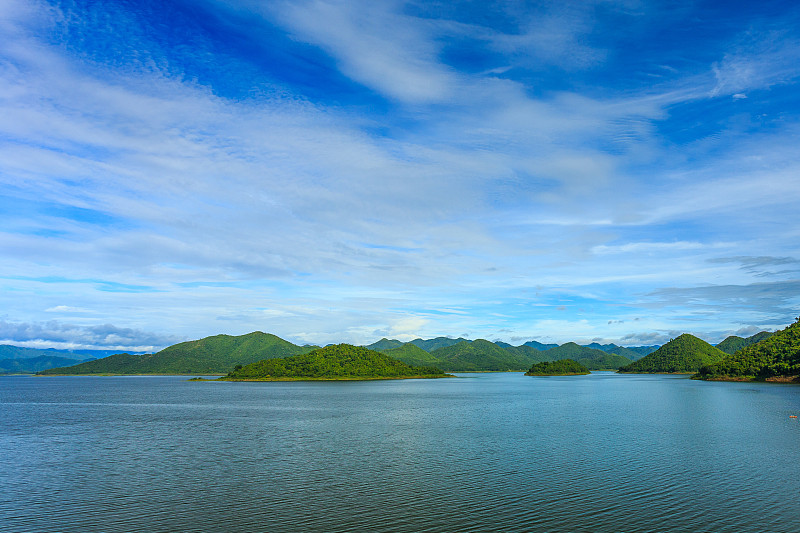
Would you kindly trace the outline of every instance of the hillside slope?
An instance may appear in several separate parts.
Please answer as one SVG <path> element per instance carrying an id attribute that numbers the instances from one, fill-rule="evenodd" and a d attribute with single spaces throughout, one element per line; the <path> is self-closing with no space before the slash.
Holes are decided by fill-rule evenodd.
<path id="1" fill-rule="evenodd" d="M 383 352 L 389 349 L 398 348 L 404 345 L 404 343 L 395 339 L 391 339 L 383 338 L 378 341 L 364 347 L 373 350 Z"/>
<path id="2" fill-rule="evenodd" d="M 431 354 L 440 361 L 439 367 L 446 371 L 460 371 L 464 372 L 479 371 L 526 371 L 534 361 L 529 358 L 517 353 L 513 353 L 487 340 L 478 339 L 471 342 L 463 341 L 454 345 L 434 350 Z"/>
<path id="3" fill-rule="evenodd" d="M 708 365 L 701 368 L 696 376 L 701 379 L 740 380 L 800 381 L 800 317 L 796 322 L 784 329 L 773 334 L 768 338 L 757 343 L 747 346 L 717 362 Z"/>
<path id="4" fill-rule="evenodd" d="M 554 361 L 536 363 L 524 374 L 527 376 L 557 376 L 580 375 L 585 375 L 590 374 L 589 368 L 571 359 L 562 359 Z"/>
<path id="5" fill-rule="evenodd" d="M 557 347 L 546 350 L 543 354 L 553 361 L 565 359 L 570 359 L 575 361 L 591 370 L 614 370 L 631 363 L 631 360 L 615 354 L 609 354 L 602 350 L 579 345 L 573 342 L 568 342 Z"/>
<path id="6" fill-rule="evenodd" d="M 381 350 L 377 350 L 393 358 L 412 366 L 439 366 L 441 361 L 430 353 L 411 343 L 407 343 L 403 345 L 395 348 Z"/>
<path id="7" fill-rule="evenodd" d="M 445 373 L 434 367 L 411 366 L 379 352 L 362 347 L 345 344 L 339 344 L 317 349 L 307 353 L 284 358 L 262 360 L 242 367 L 237 367 L 221 380 L 230 381 L 302 379 L 376 379 L 422 377 L 447 377 Z"/>
<path id="8" fill-rule="evenodd" d="M 626 366 L 619 368 L 618 372 L 639 373 L 696 373 L 702 366 L 721 361 L 726 355 L 723 351 L 690 334 L 683 334 L 670 341 L 654 352 Z"/>
<path id="9" fill-rule="evenodd" d="M 755 344 L 772 336 L 772 332 L 762 331 L 746 338 L 733 335 L 726 338 L 720 343 L 715 346 L 728 354 L 733 354 L 745 347 Z"/>
<path id="10" fill-rule="evenodd" d="M 646 355 L 634 350 L 621 346 L 612 343 L 603 345 L 593 342 L 585 347 L 601 350 L 609 354 L 613 354 L 621 356 L 631 361 L 637 360 Z"/>
<path id="11" fill-rule="evenodd" d="M 225 374 L 237 365 L 244 365 L 261 360 L 305 353 L 316 347 L 300 347 L 271 334 L 260 332 L 254 332 L 240 336 L 218 335 L 181 343 L 166 348 L 155 354 L 134 355 L 128 354 L 118 354 L 73 366 L 51 369 L 40 372 L 41 375 L 120 374 Z"/>
<path id="12" fill-rule="evenodd" d="M 431 339 L 424 339 L 418 338 L 409 342 L 415 345 L 430 353 L 440 348 L 452 346 L 461 342 L 472 342 L 462 338 L 455 339 L 448 337 L 438 337 Z"/>

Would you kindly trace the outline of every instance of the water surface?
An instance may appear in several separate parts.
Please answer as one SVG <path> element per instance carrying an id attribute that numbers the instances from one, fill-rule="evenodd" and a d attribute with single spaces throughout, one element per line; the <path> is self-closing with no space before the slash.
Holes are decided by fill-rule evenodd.
<path id="1" fill-rule="evenodd" d="M 589 376 L 533 378 L 515 374 L 463 374 L 461 379 L 337 382 L 240 383 L 187 381 L 180 377 L 7 377 L 0 380 L 0 531 L 127 531 L 320 531 L 434 532 L 477 531 L 615 531 L 800 532 L 800 423 L 788 416 L 800 413 L 800 386 L 699 382 L 682 377 L 596 373 Z"/>

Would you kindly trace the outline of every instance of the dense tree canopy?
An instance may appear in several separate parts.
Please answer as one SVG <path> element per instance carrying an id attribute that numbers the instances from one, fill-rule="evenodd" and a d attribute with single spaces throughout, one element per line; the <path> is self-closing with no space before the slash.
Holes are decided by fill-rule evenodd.
<path id="1" fill-rule="evenodd" d="M 441 361 L 440 367 L 448 371 L 523 371 L 530 366 L 531 360 L 527 357 L 517 353 L 513 353 L 487 340 L 478 339 L 474 341 L 462 341 L 456 344 L 434 350 L 431 354 Z"/>
<path id="2" fill-rule="evenodd" d="M 431 366 L 440 367 L 441 361 L 437 358 L 428 352 L 411 343 L 407 343 L 395 348 L 377 350 L 393 358 L 412 366 Z"/>
<path id="3" fill-rule="evenodd" d="M 696 373 L 702 366 L 722 360 L 727 355 L 717 348 L 690 334 L 683 334 L 669 342 L 654 352 L 626 366 L 620 367 L 619 372 L 640 373 Z"/>
<path id="4" fill-rule="evenodd" d="M 578 362 L 591 370 L 616 370 L 622 366 L 630 364 L 631 360 L 622 356 L 599 349 L 579 345 L 573 342 L 569 342 L 560 346 L 549 349 L 542 354 L 549 360 L 555 361 L 563 359 L 570 359 Z"/>
<path id="5" fill-rule="evenodd" d="M 39 373 L 44 375 L 121 374 L 224 374 L 238 364 L 242 365 L 269 358 L 282 357 L 307 352 L 316 347 L 297 346 L 274 335 L 261 332 L 254 332 L 240 336 L 218 335 L 181 343 L 166 348 L 155 354 L 134 355 L 128 354 L 118 354 L 73 366 L 49 369 Z"/>
<path id="6" fill-rule="evenodd" d="M 419 377 L 443 377 L 447 375 L 436 367 L 411 366 L 379 352 L 362 347 L 345 344 L 339 344 L 317 349 L 307 353 L 285 358 L 263 360 L 234 369 L 223 379 L 230 380 L 318 379 L 355 379 Z"/>
<path id="7" fill-rule="evenodd" d="M 763 380 L 777 377 L 800 376 L 800 317 L 796 322 L 784 329 L 755 344 L 747 346 L 718 362 L 702 367 L 696 377 L 707 379 L 733 378 Z"/>
<path id="8" fill-rule="evenodd" d="M 536 363 L 526 372 L 525 376 L 540 376 L 563 375 L 581 375 L 590 374 L 590 370 L 583 365 L 571 359 L 563 359 L 561 360 Z"/>
<path id="9" fill-rule="evenodd" d="M 757 343 L 770 337 L 773 333 L 765 331 L 761 331 L 761 332 L 746 338 L 733 335 L 728 337 L 720 343 L 715 346 L 728 354 L 733 354 L 745 347 Z"/>

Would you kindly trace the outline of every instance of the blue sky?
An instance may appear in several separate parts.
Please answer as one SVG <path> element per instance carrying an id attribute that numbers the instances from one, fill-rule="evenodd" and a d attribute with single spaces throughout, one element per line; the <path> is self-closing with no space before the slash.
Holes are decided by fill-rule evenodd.
<path id="1" fill-rule="evenodd" d="M 5 0 L 0 6 L 0 342 L 28 346 L 152 350 L 186 339 L 262 330 L 298 343 L 373 342 L 383 337 L 407 340 L 445 335 L 513 342 L 613 342 L 630 345 L 662 343 L 686 331 L 715 343 L 727 336 L 785 327 L 800 310 L 800 13 L 794 2 L 422 2 L 234 0 L 61 2 Z"/>

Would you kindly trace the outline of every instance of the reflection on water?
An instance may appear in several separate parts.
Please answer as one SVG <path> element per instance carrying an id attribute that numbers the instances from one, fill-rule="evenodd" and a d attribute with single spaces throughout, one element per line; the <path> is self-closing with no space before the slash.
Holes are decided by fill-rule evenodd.
<path id="1" fill-rule="evenodd" d="M 12 377 L 0 379 L 0 518 L 0 531 L 372 531 L 395 532 L 444 531 L 799 531 L 800 425 L 788 415 L 800 413 L 800 386 L 697 382 L 674 376 L 645 376 L 596 373 L 590 376 L 531 378 L 516 374 L 474 374 L 468 379 L 363 382 L 259 383 L 188 382 L 178 377 L 101 378 L 65 377 Z"/>

